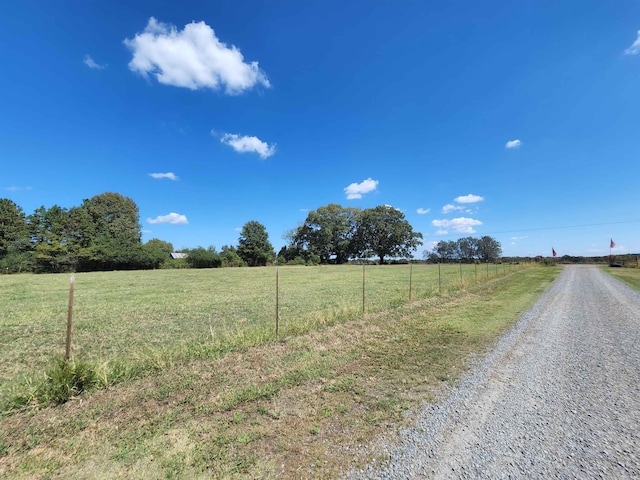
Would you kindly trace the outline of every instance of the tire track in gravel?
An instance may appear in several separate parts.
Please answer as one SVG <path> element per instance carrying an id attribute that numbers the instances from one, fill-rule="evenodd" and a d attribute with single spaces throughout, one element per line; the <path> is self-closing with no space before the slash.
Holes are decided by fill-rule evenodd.
<path id="1" fill-rule="evenodd" d="M 499 342 L 498 346 L 477 365 L 443 401 L 437 404 L 426 404 L 415 427 L 403 430 L 398 444 L 381 447 L 391 460 L 380 468 L 369 467 L 351 474 L 351 478 L 387 479 L 412 478 L 459 479 L 494 478 L 640 478 L 640 294 L 593 266 L 567 266 L 553 284 L 536 303 Z"/>

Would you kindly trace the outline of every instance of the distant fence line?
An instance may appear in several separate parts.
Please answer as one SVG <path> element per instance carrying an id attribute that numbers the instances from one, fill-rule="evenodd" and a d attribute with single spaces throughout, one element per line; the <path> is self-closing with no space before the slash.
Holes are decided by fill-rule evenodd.
<path id="1" fill-rule="evenodd" d="M 346 316 L 358 314 L 374 313 L 433 296 L 460 289 L 507 274 L 515 270 L 525 268 L 526 264 L 488 263 L 481 264 L 475 263 L 466 264 L 461 263 L 431 264 L 384 265 L 341 266 L 345 272 L 349 269 L 353 279 L 350 290 L 342 279 L 337 291 L 322 284 L 324 295 L 321 308 L 315 310 L 312 305 L 308 312 L 322 316 L 323 311 L 342 311 Z M 282 322 L 288 319 L 281 314 L 291 312 L 287 295 L 296 279 L 290 273 L 304 271 L 307 279 L 311 269 L 318 268 L 320 273 L 324 267 L 301 267 L 277 266 L 274 272 L 273 305 L 275 309 L 274 322 L 274 337 L 277 341 L 280 337 Z M 72 274 L 70 285 L 65 358 L 70 359 L 74 288 L 76 288 L 76 280 Z M 319 285 L 310 285 L 305 299 L 310 300 L 313 296 L 312 290 Z M 361 269 L 361 276 L 356 283 L 353 273 L 356 268 Z M 334 302 L 325 302 L 326 297 L 339 298 Z M 209 326 L 213 336 L 213 327 Z M 247 321 L 243 318 L 235 320 Z"/>

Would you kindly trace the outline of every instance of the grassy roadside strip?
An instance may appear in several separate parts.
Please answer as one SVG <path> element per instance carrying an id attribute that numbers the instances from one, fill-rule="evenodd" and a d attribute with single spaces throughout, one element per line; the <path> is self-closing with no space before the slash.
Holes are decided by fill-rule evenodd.
<path id="1" fill-rule="evenodd" d="M 618 279 L 625 283 L 634 289 L 640 292 L 640 269 L 634 268 L 618 268 L 602 267 L 602 270 L 607 273 L 613 277 Z"/>
<path id="2" fill-rule="evenodd" d="M 76 478 L 303 478 L 334 477 L 356 465 L 376 459 L 361 455 L 360 450 L 383 435 L 392 435 L 424 401 L 436 398 L 441 382 L 453 382 L 464 369 L 470 353 L 485 351 L 551 283 L 560 269 L 540 267 L 526 269 L 452 294 L 436 297 L 271 344 L 230 353 L 221 358 L 196 360 L 183 365 L 172 365 L 152 376 L 77 398 L 59 407 L 19 413 L 3 418 L 0 428 L 0 476 L 15 478 L 71 477 Z"/>

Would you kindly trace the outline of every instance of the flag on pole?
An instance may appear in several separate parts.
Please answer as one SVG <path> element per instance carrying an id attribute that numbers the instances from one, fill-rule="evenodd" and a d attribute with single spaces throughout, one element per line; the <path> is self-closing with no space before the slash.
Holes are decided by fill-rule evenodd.
<path id="1" fill-rule="evenodd" d="M 615 243 L 611 238 L 610 244 L 610 248 L 614 248 L 616 244 Z"/>
<path id="2" fill-rule="evenodd" d="M 557 254 L 554 248 L 552 248 L 552 256 L 555 257 L 557 256 Z"/>

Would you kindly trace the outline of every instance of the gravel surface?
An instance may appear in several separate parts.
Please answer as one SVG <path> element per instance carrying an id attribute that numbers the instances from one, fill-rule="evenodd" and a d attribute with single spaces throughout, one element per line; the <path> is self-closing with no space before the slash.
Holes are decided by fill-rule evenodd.
<path id="1" fill-rule="evenodd" d="M 558 278 L 536 303 L 501 340 L 496 348 L 479 362 L 441 404 L 425 404 L 416 426 L 402 431 L 399 444 L 378 447 L 391 459 L 381 468 L 370 467 L 351 473 L 350 478 L 365 479 L 448 478 L 470 479 L 485 478 L 558 478 L 601 479 L 640 478 L 640 294 L 592 266 L 566 266 Z"/>

